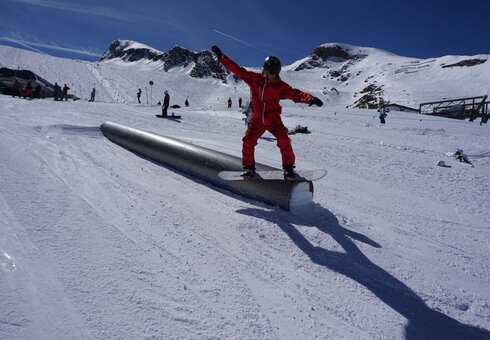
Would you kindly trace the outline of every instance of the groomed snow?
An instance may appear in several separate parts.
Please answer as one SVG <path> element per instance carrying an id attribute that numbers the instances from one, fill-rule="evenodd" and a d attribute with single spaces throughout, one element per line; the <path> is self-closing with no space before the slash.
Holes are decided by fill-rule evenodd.
<path id="1" fill-rule="evenodd" d="M 104 79 L 126 76 L 126 82 L 96 82 L 105 91 L 96 102 L 78 101 L 27 100 L 0 95 L 0 339 L 207 339 L 211 338 L 270 339 L 489 339 L 490 335 L 489 203 L 490 194 L 490 125 L 391 111 L 385 126 L 380 125 L 375 111 L 351 109 L 326 103 L 321 109 L 287 103 L 282 116 L 287 127 L 307 126 L 311 133 L 291 135 L 299 169 L 327 169 L 327 176 L 316 182 L 311 201 L 290 212 L 243 198 L 145 159 L 105 139 L 98 127 L 107 120 L 239 156 L 244 126 L 239 108 L 226 109 L 223 98 L 233 91 L 213 81 L 192 80 L 180 85 L 171 74 L 157 83 L 185 87 L 189 93 L 201 94 L 190 98 L 190 108 L 174 110 L 183 116 L 181 123 L 154 118 L 160 107 L 135 103 L 135 81 L 141 72 L 109 73 L 123 66 L 94 66 L 104 70 Z M 271 134 L 265 134 L 256 149 L 256 161 L 278 167 L 280 156 Z M 70 76 L 90 85 L 93 73 L 80 71 Z M 452 155 L 459 147 L 474 164 L 459 163 Z M 112 101 L 109 95 L 129 98 L 126 103 Z M 313 88 L 311 83 L 294 83 L 299 87 Z M 57 70 L 71 68 L 59 61 Z M 436 166 L 442 160 L 451 167 Z M 206 82 L 207 92 L 200 91 Z"/>

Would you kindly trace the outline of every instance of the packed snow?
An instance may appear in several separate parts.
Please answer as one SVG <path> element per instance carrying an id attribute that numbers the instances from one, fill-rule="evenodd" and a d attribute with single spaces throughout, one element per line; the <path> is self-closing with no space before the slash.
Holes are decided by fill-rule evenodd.
<path id="1" fill-rule="evenodd" d="M 0 339 L 210 339 L 490 339 L 490 230 L 490 125 L 393 111 L 381 126 L 375 110 L 348 109 L 323 95 L 317 84 L 306 79 L 311 70 L 295 75 L 285 73 L 284 78 L 296 87 L 310 91 L 326 102 L 321 109 L 284 101 L 283 119 L 286 127 L 307 126 L 311 134 L 291 134 L 298 169 L 327 169 L 328 176 L 314 183 L 314 201 L 290 212 L 245 198 L 134 154 L 104 138 L 99 128 L 104 121 L 111 121 L 237 156 L 241 155 L 241 139 L 245 130 L 242 111 L 236 105 L 237 96 L 248 97 L 244 84 L 222 84 L 216 80 L 188 78 L 185 70 L 165 73 L 143 63 L 89 63 L 54 58 L 18 50 L 0 49 L 3 65 L 23 63 L 43 68 L 47 80 L 77 84 L 69 93 L 84 90 L 79 101 L 31 100 L 0 96 Z M 266 132 L 256 149 L 256 161 L 279 168 L 280 155 L 273 137 Z M 171 102 L 184 107 L 170 111 L 183 116 L 180 122 L 155 118 L 164 88 L 170 90 Z M 136 104 L 136 90 L 152 79 L 155 83 L 153 97 L 145 95 L 143 104 Z M 461 148 L 472 164 L 460 162 L 452 155 Z M 99 89 L 95 102 L 86 101 L 92 85 Z M 225 108 L 228 96 L 236 102 L 231 109 Z M 187 97 L 191 104 L 187 109 L 182 103 Z M 459 85 L 469 92 L 470 82 Z M 436 165 L 443 160 L 447 167 Z"/>

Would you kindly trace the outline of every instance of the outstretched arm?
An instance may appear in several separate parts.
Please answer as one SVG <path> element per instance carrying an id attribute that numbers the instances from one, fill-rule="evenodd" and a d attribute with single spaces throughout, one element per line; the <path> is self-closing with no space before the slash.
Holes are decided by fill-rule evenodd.
<path id="1" fill-rule="evenodd" d="M 283 82 L 284 86 L 283 91 L 281 98 L 288 99 L 292 100 L 297 103 L 302 103 L 309 104 L 309 106 L 315 105 L 319 106 L 323 106 L 323 102 L 318 98 L 306 92 L 304 92 L 298 89 L 293 88 L 287 84 Z"/>
<path id="2" fill-rule="evenodd" d="M 231 72 L 238 77 L 243 79 L 248 85 L 253 77 L 254 73 L 246 70 L 245 68 L 241 67 L 228 57 L 222 53 L 222 51 L 215 45 L 211 47 L 213 51 L 217 57 L 219 62 L 227 69 Z"/>

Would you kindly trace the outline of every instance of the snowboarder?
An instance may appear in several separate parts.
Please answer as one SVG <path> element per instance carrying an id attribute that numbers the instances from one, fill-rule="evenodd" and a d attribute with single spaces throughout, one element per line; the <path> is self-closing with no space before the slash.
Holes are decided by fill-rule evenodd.
<path id="1" fill-rule="evenodd" d="M 185 101 L 185 106 L 188 107 L 189 107 L 189 102 L 187 97 Z"/>
<path id="2" fill-rule="evenodd" d="M 242 108 L 242 99 L 240 96 L 238 100 L 239 108 Z"/>
<path id="3" fill-rule="evenodd" d="M 241 67 L 221 52 L 218 46 L 214 45 L 212 48 L 220 63 L 238 77 L 244 80 L 249 86 L 251 90 L 252 100 L 252 105 L 250 122 L 243 138 L 242 151 L 242 163 L 244 170 L 242 174 L 243 178 L 252 178 L 255 173 L 255 165 L 254 150 L 258 140 L 266 130 L 272 133 L 277 138 L 277 146 L 280 148 L 285 179 L 292 179 L 296 175 L 294 171 L 295 157 L 290 140 L 288 136 L 288 130 L 284 125 L 280 116 L 282 108 L 279 104 L 280 99 L 288 99 L 298 102 L 313 105 L 322 106 L 323 102 L 318 98 L 308 93 L 295 89 L 280 79 L 279 74 L 281 70 L 281 62 L 276 56 L 270 56 L 265 59 L 262 72 L 258 73 L 249 71 Z"/>
<path id="4" fill-rule="evenodd" d="M 162 108 L 162 116 L 167 116 L 167 112 L 169 105 L 170 97 L 167 90 L 165 90 L 164 93 L 164 98 Z"/>
<path id="5" fill-rule="evenodd" d="M 96 90 L 94 87 L 91 92 L 91 97 L 89 101 L 90 102 L 94 102 L 95 98 Z"/>
<path id="6" fill-rule="evenodd" d="M 232 100 L 230 97 L 228 100 L 228 108 L 231 108 L 232 106 Z"/>
<path id="7" fill-rule="evenodd" d="M 141 103 L 140 99 L 142 91 L 141 88 L 139 88 L 137 93 L 137 97 L 138 103 L 142 104 Z"/>
<path id="8" fill-rule="evenodd" d="M 66 102 L 68 98 L 68 94 L 67 93 L 70 88 L 66 85 L 68 84 L 64 84 L 64 86 L 62 90 L 62 95 L 61 100 L 65 99 Z"/>

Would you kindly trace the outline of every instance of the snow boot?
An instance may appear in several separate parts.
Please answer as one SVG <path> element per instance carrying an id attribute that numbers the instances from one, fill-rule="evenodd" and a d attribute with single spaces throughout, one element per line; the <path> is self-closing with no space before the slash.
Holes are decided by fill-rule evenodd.
<path id="1" fill-rule="evenodd" d="M 241 175 L 244 179 L 250 179 L 254 177 L 255 173 L 255 167 L 251 166 L 246 166 L 242 169 L 244 170 Z"/>
<path id="2" fill-rule="evenodd" d="M 294 179 L 296 176 L 296 174 L 294 170 L 295 165 L 284 165 L 283 168 L 284 174 L 284 178 L 287 180 Z"/>

